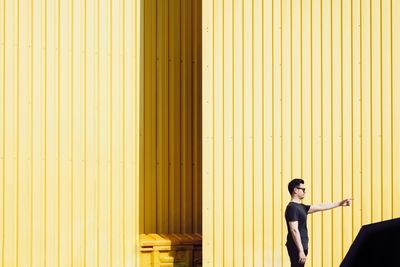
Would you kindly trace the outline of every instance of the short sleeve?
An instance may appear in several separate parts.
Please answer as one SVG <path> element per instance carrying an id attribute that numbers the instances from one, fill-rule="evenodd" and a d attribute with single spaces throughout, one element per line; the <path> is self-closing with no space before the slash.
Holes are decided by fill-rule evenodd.
<path id="1" fill-rule="evenodd" d="M 288 206 L 286 214 L 286 217 L 288 222 L 291 221 L 298 221 L 299 219 L 298 213 L 298 209 L 294 206 Z"/>
<path id="2" fill-rule="evenodd" d="M 306 213 L 307 214 L 311 206 L 309 205 L 305 205 L 303 204 L 304 209 Z"/>

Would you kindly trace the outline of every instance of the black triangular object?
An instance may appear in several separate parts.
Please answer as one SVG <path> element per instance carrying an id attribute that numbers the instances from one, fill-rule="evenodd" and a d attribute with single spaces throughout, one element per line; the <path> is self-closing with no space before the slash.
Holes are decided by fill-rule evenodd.
<path id="1" fill-rule="evenodd" d="M 339 267 L 396 267 L 400 267 L 400 218 L 394 219 L 362 226 L 359 232 L 345 257 Z"/>

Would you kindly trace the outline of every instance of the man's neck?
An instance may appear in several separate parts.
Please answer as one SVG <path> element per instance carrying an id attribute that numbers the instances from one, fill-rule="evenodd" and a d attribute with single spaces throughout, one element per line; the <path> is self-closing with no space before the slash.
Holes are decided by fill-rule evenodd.
<path id="1" fill-rule="evenodd" d="M 300 205 L 301 201 L 301 200 L 297 198 L 293 198 L 292 197 L 291 202 L 299 203 Z"/>

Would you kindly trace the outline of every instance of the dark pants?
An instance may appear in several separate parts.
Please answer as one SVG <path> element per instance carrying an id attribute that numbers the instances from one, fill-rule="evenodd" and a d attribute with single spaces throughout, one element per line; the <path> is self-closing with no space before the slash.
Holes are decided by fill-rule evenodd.
<path id="1" fill-rule="evenodd" d="M 296 246 L 294 245 L 287 245 L 287 248 L 291 263 L 291 267 L 302 267 L 306 264 L 303 264 L 299 263 L 299 252 Z M 305 249 L 304 252 L 307 257 L 308 254 L 308 249 Z"/>

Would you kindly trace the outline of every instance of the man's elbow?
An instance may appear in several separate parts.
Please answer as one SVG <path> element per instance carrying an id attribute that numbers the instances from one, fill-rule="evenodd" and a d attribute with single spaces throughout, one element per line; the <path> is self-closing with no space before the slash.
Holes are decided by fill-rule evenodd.
<path id="1" fill-rule="evenodd" d="M 299 230 L 294 228 L 292 229 L 290 229 L 290 231 L 293 236 L 298 234 L 299 232 Z"/>

